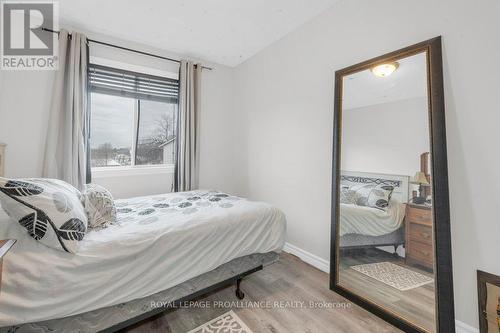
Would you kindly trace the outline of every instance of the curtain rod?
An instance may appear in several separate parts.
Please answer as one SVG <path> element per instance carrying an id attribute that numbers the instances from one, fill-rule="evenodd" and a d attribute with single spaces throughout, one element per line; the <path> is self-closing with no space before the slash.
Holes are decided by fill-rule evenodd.
<path id="1" fill-rule="evenodd" d="M 87 41 L 90 42 L 103 45 L 110 47 L 117 48 L 123 50 L 140 54 L 165 60 L 173 62 L 179 63 L 182 61 L 175 59 L 166 57 L 154 54 L 141 51 L 132 49 L 117 45 L 100 41 L 87 38 Z M 53 33 L 59 34 L 61 32 L 42 27 L 41 30 Z M 202 65 L 202 69 L 212 70 L 214 68 L 203 66 Z"/>

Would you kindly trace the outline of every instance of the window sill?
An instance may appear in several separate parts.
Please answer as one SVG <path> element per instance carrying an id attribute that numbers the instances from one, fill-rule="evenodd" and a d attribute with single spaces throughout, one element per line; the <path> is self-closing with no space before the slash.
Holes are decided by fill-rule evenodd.
<path id="1" fill-rule="evenodd" d="M 96 179 L 102 178 L 119 177 L 137 176 L 148 175 L 169 174 L 173 174 L 175 169 L 175 165 L 163 165 L 161 166 L 144 166 L 122 167 L 99 167 L 91 169 L 92 177 Z"/>

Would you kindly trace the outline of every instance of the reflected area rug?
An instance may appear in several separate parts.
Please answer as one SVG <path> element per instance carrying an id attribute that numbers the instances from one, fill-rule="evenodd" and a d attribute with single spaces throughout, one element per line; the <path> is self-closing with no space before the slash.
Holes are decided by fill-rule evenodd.
<path id="1" fill-rule="evenodd" d="M 401 291 L 405 291 L 413 289 L 433 282 L 435 279 L 410 269 L 388 262 L 380 262 L 378 263 L 366 264 L 353 266 L 349 267 L 358 272 L 368 276 Z"/>

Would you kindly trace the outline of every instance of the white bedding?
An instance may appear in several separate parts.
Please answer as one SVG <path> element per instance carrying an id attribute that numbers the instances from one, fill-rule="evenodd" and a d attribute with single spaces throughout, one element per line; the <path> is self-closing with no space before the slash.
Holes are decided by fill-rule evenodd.
<path id="1" fill-rule="evenodd" d="M 147 296 L 174 286 L 196 276 L 209 271 L 233 259 L 253 253 L 280 252 L 285 240 L 285 215 L 277 209 L 265 203 L 254 202 L 212 191 L 197 191 L 121 200 L 117 200 L 118 213 L 118 223 L 105 229 L 88 233 L 82 242 L 78 254 L 71 254 L 49 248 L 29 237 L 25 230 L 9 219 L 0 208 L 0 239 L 13 238 L 19 240 L 4 259 L 2 288 L 0 296 L 0 327 L 29 322 L 34 322 L 73 315 Z"/>
<path id="2" fill-rule="evenodd" d="M 395 200 L 391 199 L 388 209 L 384 210 L 352 204 L 340 204 L 340 235 L 351 234 L 351 233 L 369 236 L 381 236 L 392 232 L 400 228 L 403 222 L 405 214 L 405 205 Z"/>

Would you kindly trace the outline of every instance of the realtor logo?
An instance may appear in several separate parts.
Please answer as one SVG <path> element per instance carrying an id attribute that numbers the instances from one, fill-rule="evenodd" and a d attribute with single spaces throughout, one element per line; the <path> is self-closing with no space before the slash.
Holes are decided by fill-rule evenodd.
<path id="1" fill-rule="evenodd" d="M 58 2 L 52 1 L 23 1 L 7 0 L 0 2 L 1 6 L 1 50 L 0 69 L 5 70 L 56 70 L 58 63 L 58 39 L 58 35 L 41 29 L 43 28 L 54 31 L 59 31 L 58 20 Z"/>

